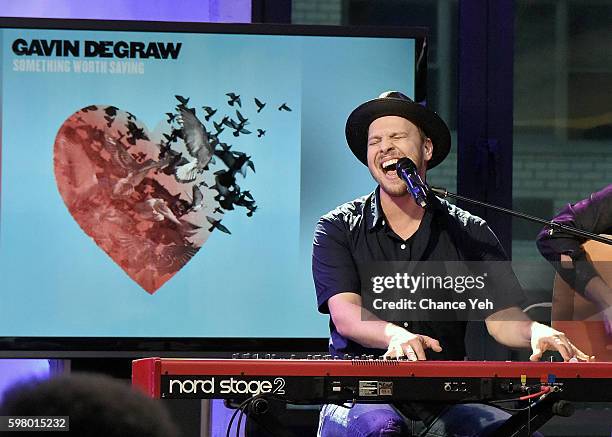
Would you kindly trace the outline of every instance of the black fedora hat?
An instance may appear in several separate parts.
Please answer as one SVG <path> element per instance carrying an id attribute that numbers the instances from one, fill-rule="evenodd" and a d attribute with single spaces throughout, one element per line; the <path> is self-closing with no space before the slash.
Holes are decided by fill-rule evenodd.
<path id="1" fill-rule="evenodd" d="M 396 91 L 388 91 L 383 93 L 377 98 L 365 102 L 352 111 L 347 120 L 345 131 L 348 144 L 352 152 L 363 164 L 367 165 L 367 139 L 369 126 L 375 119 L 386 116 L 398 116 L 407 119 L 423 130 L 426 136 L 431 139 L 433 146 L 432 158 L 428 163 L 428 169 L 433 168 L 444 160 L 450 151 L 451 142 L 449 129 L 444 121 L 434 112 L 419 104 L 400 92 Z"/>

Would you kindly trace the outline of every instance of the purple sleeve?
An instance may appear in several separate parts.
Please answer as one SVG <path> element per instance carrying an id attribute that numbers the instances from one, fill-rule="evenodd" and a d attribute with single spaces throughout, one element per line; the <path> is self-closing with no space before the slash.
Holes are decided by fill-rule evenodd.
<path id="1" fill-rule="evenodd" d="M 579 293 L 584 293 L 585 285 L 597 274 L 594 268 L 586 259 L 584 251 L 581 246 L 586 240 L 580 237 L 574 236 L 561 231 L 552 232 L 549 226 L 542 229 L 537 238 L 537 246 L 541 254 L 550 261 L 563 279 Z M 589 198 L 572 205 L 568 205 L 552 220 L 558 223 L 575 227 L 579 229 L 599 234 L 612 232 L 612 184 L 593 194 Z M 566 254 L 574 260 L 575 268 L 571 269 L 562 268 L 560 262 L 561 254 Z"/>

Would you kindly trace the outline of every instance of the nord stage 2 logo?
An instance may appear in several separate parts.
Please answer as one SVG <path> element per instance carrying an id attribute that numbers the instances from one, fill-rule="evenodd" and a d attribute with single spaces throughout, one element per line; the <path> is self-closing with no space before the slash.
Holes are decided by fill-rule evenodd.
<path id="1" fill-rule="evenodd" d="M 268 394 L 280 396 L 286 395 L 287 383 L 292 378 L 269 376 L 239 376 L 235 375 L 229 376 L 194 376 L 184 375 L 178 376 L 166 375 L 162 375 L 161 380 L 161 398 L 230 398 Z"/>

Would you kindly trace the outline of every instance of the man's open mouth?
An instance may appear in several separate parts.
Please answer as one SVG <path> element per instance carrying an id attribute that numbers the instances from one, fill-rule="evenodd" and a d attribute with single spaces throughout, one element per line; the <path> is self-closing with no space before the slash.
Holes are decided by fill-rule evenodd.
<path id="1" fill-rule="evenodd" d="M 381 163 L 381 167 L 386 176 L 391 176 L 396 175 L 396 164 L 398 161 L 397 157 L 392 159 L 389 159 L 384 161 Z"/>

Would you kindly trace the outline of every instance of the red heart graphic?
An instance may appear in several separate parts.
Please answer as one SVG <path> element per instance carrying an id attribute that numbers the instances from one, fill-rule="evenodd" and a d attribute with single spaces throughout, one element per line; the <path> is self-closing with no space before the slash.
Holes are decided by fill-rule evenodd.
<path id="1" fill-rule="evenodd" d="M 179 181 L 171 169 L 171 158 L 162 152 L 163 141 L 153 138 L 147 128 L 131 114 L 112 106 L 92 105 L 73 114 L 63 123 L 55 139 L 54 152 L 54 168 L 58 189 L 69 211 L 81 228 L 141 287 L 152 294 L 181 269 L 199 250 L 215 227 L 220 227 L 219 222 L 223 213 L 214 197 L 219 193 L 209 188 L 215 178 L 207 169 L 197 168 L 198 176 L 188 181 Z"/>

